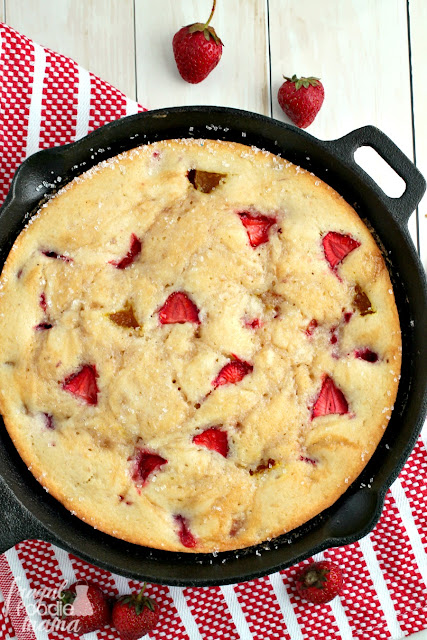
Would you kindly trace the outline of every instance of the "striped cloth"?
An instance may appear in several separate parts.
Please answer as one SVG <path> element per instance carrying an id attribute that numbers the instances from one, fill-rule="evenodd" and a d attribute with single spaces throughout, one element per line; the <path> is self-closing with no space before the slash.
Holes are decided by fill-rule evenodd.
<path id="1" fill-rule="evenodd" d="M 146 591 L 162 605 L 160 625 L 150 634 L 150 638 L 162 640 L 350 640 L 399 639 L 427 627 L 427 449 L 427 428 L 422 435 L 407 464 L 387 495 L 382 518 L 372 533 L 354 544 L 326 551 L 318 556 L 333 560 L 343 568 L 346 578 L 343 593 L 329 604 L 315 606 L 304 602 L 296 595 L 292 585 L 295 567 L 246 583 L 210 588 L 180 588 L 149 584 Z M 39 149 L 71 142 L 109 121 L 142 110 L 140 106 L 72 61 L 36 44 L 5 25 L 0 25 L 0 86 L 1 98 L 0 127 L 2 158 L 0 165 L 0 203 L 4 198 L 14 171 L 19 163 Z M 59 584 L 85 578 L 95 581 L 111 596 L 139 589 L 140 584 L 97 568 L 48 543 L 32 540 L 20 543 L 0 557 L 0 640 L 62 640 L 71 637 L 69 633 L 55 629 L 49 624 L 48 606 Z M 111 627 L 90 635 L 90 640 L 118 640 L 118 635 Z"/>

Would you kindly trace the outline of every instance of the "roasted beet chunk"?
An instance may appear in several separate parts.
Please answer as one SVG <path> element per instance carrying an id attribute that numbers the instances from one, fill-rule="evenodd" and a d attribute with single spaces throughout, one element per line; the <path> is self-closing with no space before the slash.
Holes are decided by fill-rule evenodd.
<path id="1" fill-rule="evenodd" d="M 167 299 L 159 311 L 159 320 L 161 324 L 181 324 L 189 322 L 200 324 L 198 308 L 185 292 L 173 292 Z"/>
<path id="2" fill-rule="evenodd" d="M 188 179 L 195 189 L 204 193 L 211 193 L 212 190 L 215 189 L 226 176 L 226 174 L 216 173 L 194 169 L 187 172 Z"/>
<path id="3" fill-rule="evenodd" d="M 81 399 L 84 402 L 89 405 L 97 405 L 97 398 L 99 390 L 97 386 L 96 378 L 98 377 L 95 365 L 84 365 L 78 372 L 73 374 L 65 379 L 62 384 L 62 388 L 66 391 Z"/>
<path id="4" fill-rule="evenodd" d="M 147 484 L 149 476 L 169 461 L 157 454 L 145 450 L 137 449 L 133 458 L 132 459 L 132 469 L 131 473 L 132 479 L 138 486 L 144 486 Z"/>
<path id="5" fill-rule="evenodd" d="M 130 248 L 126 255 L 121 259 L 117 261 L 110 261 L 109 263 L 116 267 L 118 269 L 124 269 L 133 263 L 136 258 L 141 252 L 142 244 L 136 235 L 132 233 L 130 240 Z"/>
<path id="6" fill-rule="evenodd" d="M 276 218 L 268 217 L 264 215 L 252 213 L 245 211 L 238 213 L 241 221 L 246 230 L 251 248 L 255 248 L 269 241 L 269 233 L 270 227 L 276 223 Z"/>

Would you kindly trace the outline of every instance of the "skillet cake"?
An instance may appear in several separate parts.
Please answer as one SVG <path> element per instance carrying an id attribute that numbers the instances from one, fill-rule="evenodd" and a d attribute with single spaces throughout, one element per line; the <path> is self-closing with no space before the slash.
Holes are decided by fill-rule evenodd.
<path id="1" fill-rule="evenodd" d="M 105 161 L 71 182 L 38 211 L 16 240 L 2 272 L 0 295 L 0 405 L 5 425 L 21 457 L 40 483 L 76 516 L 106 533 L 137 544 L 174 551 L 211 552 L 248 547 L 296 528 L 335 502 L 362 471 L 375 450 L 390 419 L 399 381 L 401 352 L 399 320 L 387 268 L 373 237 L 351 206 L 317 177 L 268 152 L 229 142 L 183 139 L 148 144 Z"/>

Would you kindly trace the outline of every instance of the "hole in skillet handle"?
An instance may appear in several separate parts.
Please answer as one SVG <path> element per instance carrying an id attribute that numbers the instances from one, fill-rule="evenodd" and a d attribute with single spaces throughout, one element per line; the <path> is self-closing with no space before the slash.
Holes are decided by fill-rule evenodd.
<path id="1" fill-rule="evenodd" d="M 380 130 L 373 126 L 366 126 L 355 130 L 341 138 L 326 142 L 343 162 L 359 175 L 363 174 L 363 179 L 373 188 L 400 226 L 406 227 L 411 215 L 418 205 L 426 189 L 425 179 L 409 158 L 398 148 L 394 142 Z M 406 186 L 405 190 L 401 196 L 396 198 L 386 195 L 374 180 L 360 166 L 355 160 L 355 152 L 362 147 L 372 147 L 378 154 L 394 171 L 404 182 Z"/>

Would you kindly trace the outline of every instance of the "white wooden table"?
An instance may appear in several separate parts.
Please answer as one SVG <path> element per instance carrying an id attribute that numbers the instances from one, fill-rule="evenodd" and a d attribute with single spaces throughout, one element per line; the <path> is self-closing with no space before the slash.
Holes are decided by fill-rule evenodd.
<path id="1" fill-rule="evenodd" d="M 196 104 L 209 104 L 237 107 L 265 114 L 287 121 L 276 100 L 283 73 L 320 76 L 324 84 L 326 97 L 320 114 L 308 131 L 323 140 L 336 138 L 360 126 L 371 124 L 378 126 L 417 164 L 423 174 L 427 177 L 427 83 L 425 79 L 425 67 L 427 63 L 427 0 L 219 0 L 213 24 L 225 44 L 220 64 L 204 82 L 195 86 L 184 83 L 176 70 L 171 45 L 173 35 L 181 26 L 208 19 L 212 0 L 0 0 L 0 19 L 41 44 L 69 56 L 148 108 Z M 358 160 L 391 196 L 400 196 L 404 187 L 402 181 L 370 154 L 368 148 L 358 151 Z M 410 220 L 411 235 L 427 266 L 427 196 Z M 418 640 L 427 640 L 427 631 L 412 636 Z"/>

